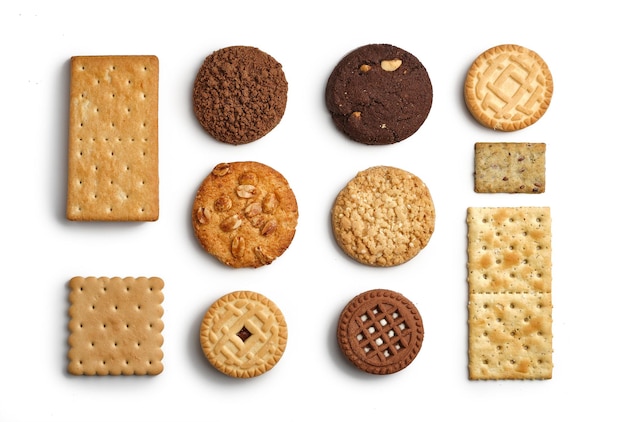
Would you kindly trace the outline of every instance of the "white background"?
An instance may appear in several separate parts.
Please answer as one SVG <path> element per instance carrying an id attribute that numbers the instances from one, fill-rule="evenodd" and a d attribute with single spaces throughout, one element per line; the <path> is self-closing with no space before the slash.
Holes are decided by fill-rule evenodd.
<path id="1" fill-rule="evenodd" d="M 249 420 L 258 421 L 337 420 L 486 420 L 623 420 L 624 338 L 624 217 L 620 199 L 624 190 L 624 24 L 616 2 L 484 1 L 405 1 L 221 2 L 179 0 L 174 2 L 130 1 L 85 2 L 57 1 L 2 2 L 0 13 L 1 206 L 0 211 L 0 421 L 152 421 Z M 111 55 L 152 53 L 160 58 L 160 219 L 152 223 L 72 223 L 65 219 L 69 61 L 72 55 Z M 469 382 L 467 375 L 466 210 L 467 206 L 551 206 L 553 222 L 554 379 L 547 381 Z M 74 276 L 158 276 L 164 279 L 164 372 L 157 377 L 77 377 L 66 374 L 68 279 Z M 256 160 L 278 169 L 289 181 L 299 201 L 300 217 L 295 239 L 288 250 L 270 266 L 253 270 L 225 268 L 200 248 L 191 231 L 190 208 L 199 183 L 217 162 Z M 369 43 L 390 43 L 414 53 L 427 68 L 435 90 L 431 114 L 417 134 L 398 144 L 381 147 L 364 146 L 344 138 L 333 126 L 322 101 L 326 79 L 338 60 L 354 48 Z M 329 212 L 337 192 L 360 170 L 379 164 L 401 167 L 423 178 L 431 190 L 438 216 L 432 242 L 414 260 L 394 268 L 370 268 L 350 260 L 337 247 L 330 231 Z M 231 45 L 255 45 L 281 62 L 290 86 L 287 110 L 280 124 L 262 140 L 238 147 L 221 144 L 204 133 L 192 114 L 191 91 L 194 77 L 204 58 L 214 50 Z M 554 98 L 545 116 L 533 126 L 517 132 L 500 134 L 481 127 L 469 116 L 462 99 L 462 86 L 469 64 L 484 50 L 500 43 L 516 43 L 537 51 L 549 65 L 555 82 Z M 255 290 L 272 299 L 283 311 L 290 331 L 286 352 L 276 367 L 262 376 L 247 380 L 231 379 L 215 371 L 202 355 L 198 339 L 199 322 L 208 306 L 221 295 L 239 289 Z M 405 294 L 422 312 L 426 333 L 422 351 L 407 369 L 390 376 L 372 376 L 353 369 L 338 352 L 335 339 L 336 320 L 344 305 L 355 295 L 370 288 L 388 288 Z M 547 146 L 547 191 L 540 195 L 477 194 L 473 192 L 473 146 L 476 141 L 545 142 Z"/>

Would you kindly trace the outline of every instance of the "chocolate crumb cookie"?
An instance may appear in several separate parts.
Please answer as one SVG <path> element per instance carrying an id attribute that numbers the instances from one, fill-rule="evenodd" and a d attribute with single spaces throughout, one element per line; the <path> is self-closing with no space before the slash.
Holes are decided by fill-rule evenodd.
<path id="1" fill-rule="evenodd" d="M 393 291 L 382 289 L 375 289 L 360 294 L 351 300 L 345 307 L 340 316 L 337 329 L 337 338 L 340 349 L 344 354 L 358 369 L 372 374 L 383 375 L 395 373 L 407 367 L 416 357 L 421 349 L 424 336 L 423 322 L 420 313 L 413 303 L 401 294 Z"/>
<path id="2" fill-rule="evenodd" d="M 337 196 L 331 212 L 331 221 L 333 233 L 338 244 L 348 256 L 361 263 L 374 266 L 385 267 L 402 264 L 416 256 L 428 243 L 434 231 L 435 219 L 435 208 L 428 187 L 420 178 L 404 170 L 387 166 L 376 166 L 360 172 L 343 188 Z"/>
<path id="3" fill-rule="evenodd" d="M 236 145 L 250 143 L 266 135 L 281 121 L 286 108 L 288 85 L 281 64 L 268 54 L 254 47 L 242 46 L 232 46 L 215 51 L 205 59 L 197 74 L 193 88 L 193 107 L 195 115 L 202 126 L 212 137 L 225 143 Z"/>
<path id="4" fill-rule="evenodd" d="M 219 163 L 203 181 L 197 192 L 192 209 L 192 222 L 195 235 L 204 249 L 225 264 L 234 268 L 247 267 L 254 268 L 270 264 L 288 248 L 295 234 L 298 217 L 298 205 L 294 194 L 284 176 L 274 169 L 264 164 L 248 162 Z"/>
<path id="5" fill-rule="evenodd" d="M 425 68 L 415 56 L 404 50 L 388 44 L 370 44 L 358 48 L 346 55 L 335 67 L 328 80 L 325 93 L 326 104 L 335 126 L 353 140 L 367 145 L 386 145 L 402 141 L 416 132 L 422 125 L 430 112 L 433 96 L 431 81 Z"/>

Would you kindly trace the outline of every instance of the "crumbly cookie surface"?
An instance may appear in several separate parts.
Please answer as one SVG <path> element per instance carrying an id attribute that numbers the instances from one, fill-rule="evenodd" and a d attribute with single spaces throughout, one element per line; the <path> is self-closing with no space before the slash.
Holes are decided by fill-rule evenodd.
<path id="1" fill-rule="evenodd" d="M 404 170 L 388 166 L 375 166 L 360 172 L 341 190 L 337 196 L 331 212 L 331 221 L 333 233 L 338 244 L 348 256 L 361 263 L 374 266 L 385 267 L 402 264 L 416 256 L 428 243 L 434 231 L 435 221 L 435 208 L 428 187 L 420 178 Z"/>
<path id="2" fill-rule="evenodd" d="M 198 72 L 193 86 L 193 109 L 200 124 L 214 138 L 222 142 L 235 145 L 245 144 L 255 141 L 269 133 L 281 120 L 286 109 L 288 86 L 281 64 L 268 54 L 254 47 L 244 46 L 232 46 L 215 51 L 205 59 Z"/>
<path id="3" fill-rule="evenodd" d="M 225 264 L 234 268 L 249 267 L 254 268 L 270 264 L 289 247 L 294 237 L 298 220 L 298 207 L 296 198 L 285 177 L 273 168 L 257 162 L 233 162 L 218 164 L 203 181 L 197 192 L 192 209 L 192 223 L 195 235 L 204 249 Z"/>

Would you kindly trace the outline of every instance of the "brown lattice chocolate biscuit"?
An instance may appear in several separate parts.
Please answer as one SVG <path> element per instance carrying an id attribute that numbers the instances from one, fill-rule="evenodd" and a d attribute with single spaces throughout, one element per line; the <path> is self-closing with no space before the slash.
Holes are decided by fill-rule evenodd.
<path id="1" fill-rule="evenodd" d="M 425 68 L 415 56 L 400 48 L 386 44 L 371 44 L 357 48 L 342 58 L 332 72 L 327 82 L 325 93 L 326 104 L 336 127 L 353 140 L 367 145 L 385 145 L 402 141 L 416 132 L 422 125 L 430 112 L 433 96 L 431 81 Z"/>
<path id="2" fill-rule="evenodd" d="M 204 249 L 225 264 L 234 268 L 247 267 L 258 267 L 270 264 L 287 250 L 294 237 L 298 219 L 298 205 L 294 194 L 284 176 L 269 166 L 256 162 L 233 162 L 218 164 L 204 180 L 198 190 L 192 207 L 192 223 L 195 235 Z"/>
<path id="3" fill-rule="evenodd" d="M 254 47 L 242 46 L 232 46 L 215 51 L 205 59 L 195 79 L 193 90 L 193 106 L 196 117 L 204 129 L 214 138 L 225 143 L 236 145 L 250 143 L 266 135 L 280 122 L 286 109 L 288 86 L 281 64 L 268 54 Z"/>
<path id="4" fill-rule="evenodd" d="M 376 166 L 359 172 L 337 195 L 331 214 L 332 229 L 337 243 L 348 256 L 361 263 L 374 266 L 386 267 L 402 264 L 416 256 L 428 243 L 434 231 L 435 219 L 435 208 L 428 187 L 421 179 L 407 171 L 389 166 Z"/>
<path id="5" fill-rule="evenodd" d="M 489 128 L 504 131 L 512 131 L 522 129 L 534 123 L 542 117 L 547 110 L 553 94 L 553 81 L 551 73 L 546 63 L 537 53 L 524 47 L 511 44 L 506 44 L 490 48 L 475 59 L 467 74 L 464 89 L 465 101 L 469 110 L 478 122 Z"/>
<path id="6" fill-rule="evenodd" d="M 162 320 L 163 280 L 156 277 L 122 277 L 75 277 L 70 280 L 69 337 L 68 372 L 73 375 L 155 375 L 161 373 L 163 369 L 161 348 L 163 341 L 162 331 L 164 326 Z"/>
<path id="7" fill-rule="evenodd" d="M 424 336 L 424 330 L 421 316 L 415 305 L 402 295 L 393 291 L 381 289 L 376 289 L 362 293 L 351 300 L 342 311 L 337 328 L 337 337 L 340 348 L 347 358 L 358 368 L 363 371 L 374 374 L 383 375 L 397 372 L 407 367 L 415 358 L 421 349 Z"/>
<path id="8" fill-rule="evenodd" d="M 200 332 L 200 340 L 203 351 L 210 363 L 221 372 L 227 375 L 238 378 L 248 378 L 258 376 L 272 369 L 282 357 L 286 347 L 288 334 L 286 322 L 282 313 L 275 303 L 259 293 L 248 291 L 236 291 L 225 295 L 213 303 L 207 311 L 202 322 Z"/>

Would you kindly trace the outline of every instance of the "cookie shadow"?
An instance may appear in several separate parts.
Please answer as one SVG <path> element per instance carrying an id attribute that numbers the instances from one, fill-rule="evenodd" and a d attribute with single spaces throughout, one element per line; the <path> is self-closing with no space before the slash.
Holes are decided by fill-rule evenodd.
<path id="1" fill-rule="evenodd" d="M 62 223 L 67 223 L 66 214 L 68 153 L 69 109 L 70 87 L 70 58 L 59 67 L 59 72 L 56 79 L 58 83 L 54 84 L 56 91 L 52 97 L 56 101 L 47 108 L 54 111 L 55 115 L 52 120 L 59 123 L 54 126 L 58 129 L 53 135 L 55 139 L 54 145 L 59 147 L 52 148 L 52 161 L 55 165 L 49 179 L 50 187 L 49 192 L 58 192 L 58 195 L 53 194 L 51 199 L 54 203 L 52 205 L 56 219 Z"/>

